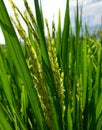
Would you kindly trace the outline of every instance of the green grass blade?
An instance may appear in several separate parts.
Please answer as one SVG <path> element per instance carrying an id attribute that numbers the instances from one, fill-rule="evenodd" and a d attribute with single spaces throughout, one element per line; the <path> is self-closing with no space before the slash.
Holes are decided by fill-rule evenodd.
<path id="1" fill-rule="evenodd" d="M 98 99 L 98 101 L 96 109 L 96 121 L 102 113 L 102 93 L 101 93 Z"/>
<path id="2" fill-rule="evenodd" d="M 61 53 L 62 67 L 64 74 L 64 82 L 65 96 L 65 102 L 66 106 L 65 117 L 65 121 L 67 125 L 67 114 L 68 100 L 68 84 L 67 86 L 68 80 L 68 47 L 69 41 L 68 41 L 70 29 L 70 24 L 69 9 L 69 0 L 67 0 L 66 3 L 66 7 L 64 21 L 64 25 L 62 34 L 62 38 L 61 41 L 62 39 L 61 44 Z"/>
<path id="3" fill-rule="evenodd" d="M 76 70 L 77 80 L 79 78 L 80 68 L 80 60 L 79 62 L 80 56 L 80 33 L 81 23 L 80 19 L 81 19 L 79 16 L 79 9 L 78 0 L 77 0 L 77 4 L 75 18 L 75 43 L 76 41 L 75 46 L 75 51 L 76 65 Z"/>
<path id="4" fill-rule="evenodd" d="M 43 29 L 44 27 L 44 17 L 43 13 L 42 4 L 41 0 L 40 1 L 40 8 L 39 6 L 41 15 L 42 23 Z"/>
<path id="5" fill-rule="evenodd" d="M 61 57 L 61 22 L 60 11 L 59 9 L 58 20 L 58 27 L 57 32 L 56 45 L 56 52 L 58 56 L 58 58 L 62 58 Z M 60 60 L 62 59 L 58 59 Z"/>
<path id="6" fill-rule="evenodd" d="M 72 130 L 72 121 L 71 112 L 70 105 L 68 105 L 67 118 L 67 130 Z"/>
<path id="7" fill-rule="evenodd" d="M 87 44 L 85 41 L 83 44 L 83 81 L 82 94 L 83 105 L 83 109 L 84 111 L 86 101 L 87 89 Z"/>
<path id="8" fill-rule="evenodd" d="M 69 35 L 69 31 L 70 27 L 69 29 L 70 23 L 69 10 L 69 0 L 67 0 L 66 4 L 66 8 L 64 22 L 64 26 L 62 36 L 62 61 L 64 73 L 67 69 L 68 65 L 68 41 Z"/>
<path id="9" fill-rule="evenodd" d="M 0 129 L 3 130 L 13 130 L 8 121 L 6 116 L 1 108 L 0 109 Z"/>
<path id="10" fill-rule="evenodd" d="M 102 113 L 98 121 L 97 126 L 97 130 L 101 130 L 102 128 Z"/>
<path id="11" fill-rule="evenodd" d="M 98 57 L 97 65 L 97 69 L 95 83 L 95 103 L 97 103 L 98 99 L 99 92 L 101 77 L 100 79 L 101 75 L 101 72 L 100 74 L 101 70 L 101 46 L 99 46 L 97 57 Z"/>
<path id="12" fill-rule="evenodd" d="M 41 111 L 39 104 L 39 102 L 38 97 L 36 91 L 33 87 L 33 82 L 28 69 L 27 66 L 22 50 L 19 42 L 17 38 L 14 30 L 8 15 L 6 9 L 4 5 L 4 2 L 1 0 L 0 1 L 0 22 L 2 29 L 6 42 L 8 48 L 10 49 L 13 61 L 14 61 L 16 68 L 17 66 L 17 71 L 18 71 L 24 83 L 25 89 L 27 92 L 32 108 L 36 118 L 38 124 L 41 129 L 43 130 L 43 121 L 44 121 Z"/>
<path id="13" fill-rule="evenodd" d="M 44 32 L 44 27 L 43 22 L 44 24 L 43 20 L 42 11 L 41 13 L 39 5 L 38 0 L 34 0 L 35 6 L 36 15 L 38 27 L 38 29 L 40 41 L 41 53 L 44 60 L 47 65 L 49 64 L 48 54 L 47 50 L 45 37 Z"/>
<path id="14" fill-rule="evenodd" d="M 8 101 L 11 107 L 15 104 L 14 103 L 12 91 L 8 80 L 4 66 L 5 66 L 3 62 L 3 60 L 0 54 L 0 75 L 3 85 L 3 89 L 6 95 Z"/>

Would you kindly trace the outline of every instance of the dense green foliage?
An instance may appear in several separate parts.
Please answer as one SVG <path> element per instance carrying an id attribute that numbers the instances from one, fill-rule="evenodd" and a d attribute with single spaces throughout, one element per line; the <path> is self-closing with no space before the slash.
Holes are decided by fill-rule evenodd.
<path id="1" fill-rule="evenodd" d="M 13 3 L 13 0 L 10 0 L 10 2 L 14 11 L 16 21 L 15 19 L 10 18 L 4 4 L 3 0 L 0 0 L 0 26 L 4 35 L 5 39 L 5 45 L 3 46 L 0 45 L 0 130 L 66 130 L 102 130 L 102 45 L 101 40 L 98 40 L 90 36 L 87 30 L 87 26 L 85 26 L 85 32 L 84 36 L 81 36 L 81 31 L 82 23 L 81 18 L 83 16 L 79 15 L 78 0 L 77 5 L 75 17 L 75 32 L 74 34 L 71 26 L 70 19 L 69 0 L 67 0 L 66 5 L 65 17 L 64 22 L 64 26 L 61 30 L 61 21 L 60 10 L 58 16 L 58 26 L 56 29 L 54 22 L 52 22 L 52 31 L 50 31 L 47 19 L 45 21 L 44 18 L 42 8 L 39 4 L 37 0 L 34 0 L 36 14 L 36 18 L 33 14 L 26 0 L 23 0 L 26 9 L 24 13 L 20 12 L 19 8 Z M 28 35 L 19 20 L 19 14 L 26 24 L 28 31 Z M 20 43 L 15 31 L 13 23 L 15 27 L 24 43 Z M 46 27 L 48 32 L 46 39 L 45 32 Z"/>

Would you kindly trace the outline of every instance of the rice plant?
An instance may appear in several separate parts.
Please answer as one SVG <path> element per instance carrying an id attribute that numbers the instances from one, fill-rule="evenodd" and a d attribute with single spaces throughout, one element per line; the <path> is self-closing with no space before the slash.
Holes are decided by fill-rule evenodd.
<path id="1" fill-rule="evenodd" d="M 0 45 L 0 130 L 102 130 L 102 63 L 102 46 L 101 41 L 91 37 L 88 32 L 87 25 L 85 27 L 85 33 L 83 37 L 81 36 L 82 20 L 82 13 L 79 13 L 78 0 L 77 3 L 75 18 L 75 32 L 73 32 L 70 20 L 70 10 L 69 6 L 70 2 L 69 0 L 66 1 L 66 7 L 64 21 L 64 25 L 61 29 L 61 20 L 60 9 L 58 15 L 58 27 L 56 27 L 54 21 L 52 23 L 52 31 L 50 30 L 48 20 L 44 18 L 41 4 L 36 0 L 34 0 L 36 15 L 35 17 L 30 7 L 27 0 L 23 0 L 25 7 L 25 11 L 26 12 L 22 13 L 12 0 L 10 0 L 11 5 L 15 15 L 15 19 L 9 16 L 4 3 L 3 0 L 0 0 L 0 26 L 4 35 L 5 39 L 5 45 L 3 46 Z M 21 16 L 27 27 L 28 31 L 27 33 L 24 27 L 23 27 L 19 17 Z M 18 31 L 18 33 L 23 42 L 23 45 L 17 36 L 16 31 Z M 47 36 L 46 38 L 45 31 L 45 27 L 47 30 Z"/>

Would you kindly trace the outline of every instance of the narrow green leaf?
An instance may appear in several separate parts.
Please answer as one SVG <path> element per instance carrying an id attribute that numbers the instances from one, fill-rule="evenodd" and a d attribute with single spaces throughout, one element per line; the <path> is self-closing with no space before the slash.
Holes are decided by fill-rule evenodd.
<path id="1" fill-rule="evenodd" d="M 64 26 L 62 36 L 62 61 L 64 73 L 67 69 L 68 65 L 68 44 L 69 32 L 70 27 L 69 29 L 70 26 L 70 22 L 69 11 L 69 0 L 67 0 L 66 4 L 66 8 L 64 22 Z"/>
<path id="2" fill-rule="evenodd" d="M 67 130 L 72 130 L 72 119 L 71 114 L 70 105 L 68 105 L 67 118 Z"/>
<path id="3" fill-rule="evenodd" d="M 82 95 L 83 99 L 82 97 L 83 103 L 83 109 L 84 111 L 86 101 L 87 89 L 87 45 L 85 41 L 83 44 L 83 84 L 82 91 Z"/>
<path id="4" fill-rule="evenodd" d="M 11 107 L 14 105 L 14 100 L 11 88 L 8 80 L 4 66 L 3 60 L 0 54 L 0 76 L 3 84 L 3 88 L 6 95 L 8 101 Z"/>
<path id="5" fill-rule="evenodd" d="M 96 76 L 95 81 L 95 103 L 97 103 L 98 99 L 99 92 L 101 77 L 100 79 L 101 75 L 100 76 L 101 72 L 100 74 L 101 70 L 101 46 L 99 46 L 97 57 L 98 57 L 97 66 Z"/>
<path id="6" fill-rule="evenodd" d="M 61 21 L 60 14 L 60 10 L 59 8 L 58 19 L 58 27 L 57 32 L 56 45 L 56 52 L 59 58 L 61 57 Z"/>
<path id="7" fill-rule="evenodd" d="M 4 113 L 2 109 L 0 107 L 0 129 L 2 130 L 13 130 L 7 119 L 7 118 Z M 3 129 L 1 129 L 1 128 L 2 128 Z"/>
<path id="8" fill-rule="evenodd" d="M 44 27 L 43 22 L 44 24 L 43 20 L 42 11 L 41 13 L 39 5 L 38 0 L 34 0 L 35 6 L 36 15 L 38 27 L 38 29 L 40 41 L 41 53 L 44 60 L 47 65 L 49 65 L 49 61 L 47 49 L 46 45 L 46 41 L 44 33 Z"/>
<path id="9" fill-rule="evenodd" d="M 43 116 L 41 111 L 41 107 L 40 107 L 38 98 L 36 90 L 34 88 L 32 79 L 30 75 L 30 73 L 25 60 L 21 47 L 14 30 L 10 20 L 4 4 L 3 0 L 0 0 L 0 20 L 3 33 L 6 41 L 6 46 L 7 44 L 8 49 L 10 49 L 10 52 L 12 56 L 12 58 L 16 67 L 18 72 L 20 75 L 23 81 L 25 89 L 27 92 L 31 105 L 37 121 L 38 125 L 41 129 L 41 130 L 45 129 L 43 127 L 43 123 L 44 121 Z M 10 29 L 12 33 L 13 34 L 9 34 L 9 29 L 10 27 Z M 8 29 L 7 31 L 6 27 L 5 29 L 3 25 L 7 25 L 6 26 Z"/>
<path id="10" fill-rule="evenodd" d="M 96 121 L 102 113 L 102 92 L 99 97 L 96 109 Z"/>
<path id="11" fill-rule="evenodd" d="M 101 130 L 102 128 L 102 113 L 98 121 L 97 126 L 97 130 Z"/>

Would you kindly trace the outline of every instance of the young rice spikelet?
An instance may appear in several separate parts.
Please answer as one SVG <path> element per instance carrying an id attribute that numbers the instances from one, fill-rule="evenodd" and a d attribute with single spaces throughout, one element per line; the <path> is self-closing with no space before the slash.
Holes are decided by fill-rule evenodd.
<path id="1" fill-rule="evenodd" d="M 63 84 L 64 74 L 63 72 L 60 72 L 60 70 L 57 57 L 56 54 L 55 40 L 53 37 L 51 40 L 50 30 L 49 29 L 48 22 L 49 21 L 45 20 L 46 25 L 48 34 L 48 53 L 52 69 L 54 77 L 56 87 L 55 85 L 55 89 L 56 89 L 59 100 L 61 112 L 62 112 L 62 120 L 63 120 L 65 108 L 64 101 L 64 88 Z"/>
<path id="2" fill-rule="evenodd" d="M 30 39 L 28 38 L 26 33 L 19 21 L 18 16 L 16 12 L 16 11 L 15 9 L 16 17 L 17 22 L 16 23 L 12 17 L 12 20 L 16 27 L 21 38 L 23 39 L 27 46 L 29 53 L 29 58 L 26 60 L 30 71 L 31 73 L 31 75 L 34 81 L 36 91 L 37 91 L 39 99 L 40 100 L 42 109 L 44 113 L 45 119 L 50 130 L 51 128 L 51 130 L 54 129 L 53 115 L 52 111 L 51 100 L 49 99 L 49 95 L 48 95 L 46 87 L 46 83 L 44 79 L 42 65 L 41 67 L 42 63 L 39 63 L 39 61 L 36 53 L 33 47 L 32 46 Z M 13 5 L 12 7 L 14 7 Z"/>

